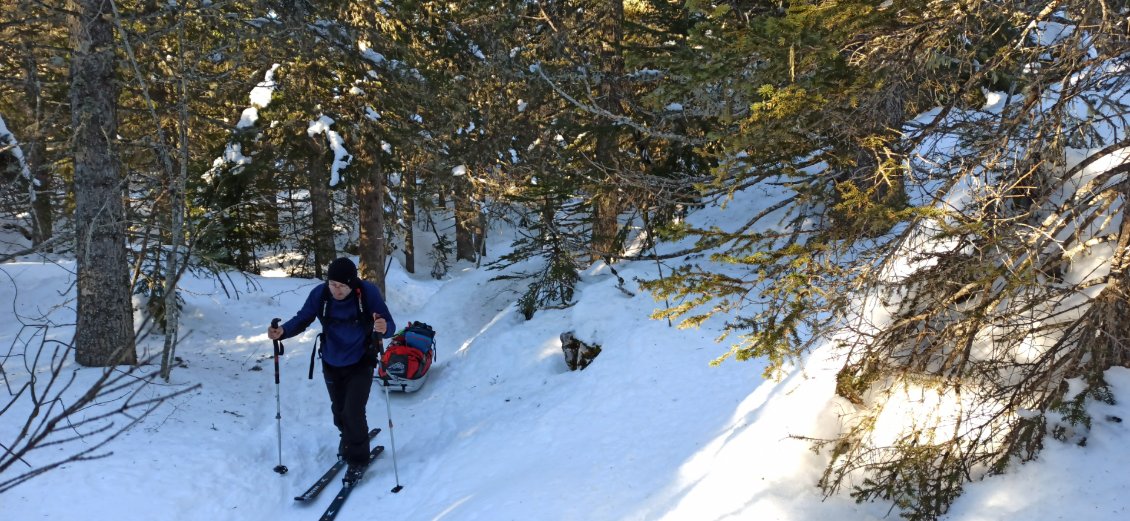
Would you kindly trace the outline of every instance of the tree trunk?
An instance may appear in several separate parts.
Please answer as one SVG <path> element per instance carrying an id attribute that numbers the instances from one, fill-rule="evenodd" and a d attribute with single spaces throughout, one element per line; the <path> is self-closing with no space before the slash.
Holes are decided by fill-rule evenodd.
<path id="1" fill-rule="evenodd" d="M 405 269 L 408 273 L 415 273 L 414 234 L 415 210 L 415 195 L 414 191 L 415 185 L 415 171 L 411 168 L 406 168 L 402 180 L 403 219 L 405 227 L 404 249 Z"/>
<path id="2" fill-rule="evenodd" d="M 123 182 L 113 149 L 113 140 L 117 133 L 117 86 L 115 82 L 115 51 L 109 3 L 99 0 L 74 0 L 72 6 L 75 14 L 70 17 L 70 34 L 74 53 L 71 66 L 71 105 L 73 132 L 75 210 L 74 214 L 77 269 L 77 321 L 74 339 L 77 363 L 87 366 L 107 366 L 137 363 L 126 249 L 125 219 Z"/>
<path id="3" fill-rule="evenodd" d="M 190 155 L 188 139 L 188 128 L 189 122 L 187 84 L 185 78 L 187 70 L 184 57 L 184 24 L 183 12 L 178 24 L 179 96 L 179 167 L 175 176 L 169 180 L 170 190 L 170 249 L 167 262 L 167 273 L 165 279 L 164 304 L 166 323 L 161 370 L 161 377 L 168 382 L 175 359 L 175 350 L 179 333 L 179 309 L 177 305 L 177 290 L 181 269 L 180 254 L 184 241 L 185 207 L 185 193 Z"/>
<path id="4" fill-rule="evenodd" d="M 313 153 L 309 162 L 308 177 L 312 218 L 311 238 L 313 245 L 315 278 L 323 279 L 323 270 L 334 258 L 336 254 L 336 248 L 332 212 L 332 202 L 328 185 L 330 162 L 324 136 L 318 135 L 310 138 Z"/>
<path id="5" fill-rule="evenodd" d="M 592 202 L 592 217 L 591 260 L 603 259 L 609 261 L 620 252 L 617 244 L 618 218 L 621 208 L 617 184 L 610 176 L 620 170 L 619 152 L 620 126 L 604 121 L 596 136 L 595 158 L 598 167 L 604 169 L 604 174 L 598 172 L 596 177 L 606 181 L 595 187 Z M 600 33 L 600 71 L 602 78 L 598 88 L 599 102 L 604 109 L 614 114 L 621 114 L 622 81 L 624 65 L 621 49 L 623 30 L 623 0 L 608 0 L 601 6 L 604 12 L 599 13 Z"/>
<path id="6" fill-rule="evenodd" d="M 602 188 L 593 196 L 592 207 L 592 218 L 591 261 L 604 259 L 610 263 L 612 258 L 618 255 L 617 234 L 619 229 L 618 218 L 620 211 L 620 204 L 617 191 L 613 188 Z"/>
<path id="7" fill-rule="evenodd" d="M 485 211 L 480 211 L 478 214 L 479 218 L 478 223 L 478 232 L 476 235 L 476 251 L 478 257 L 476 267 L 480 266 L 478 264 L 486 255 L 486 237 L 488 226 L 487 216 Z"/>
<path id="8" fill-rule="evenodd" d="M 554 205 L 551 197 L 545 196 L 542 201 L 541 208 L 541 217 L 542 225 L 540 230 L 541 236 L 541 242 L 549 242 L 548 234 L 557 227 L 555 220 L 557 209 L 556 205 Z"/>
<path id="9" fill-rule="evenodd" d="M 52 181 L 49 170 L 45 166 L 45 152 L 43 128 L 43 110 L 41 94 L 41 85 L 38 75 L 38 65 L 32 48 L 25 40 L 21 46 L 24 52 L 23 61 L 25 72 L 25 85 L 27 121 L 32 122 L 27 134 L 27 142 L 23 149 L 33 184 L 31 188 L 32 245 L 37 246 L 51 238 L 53 231 Z"/>
<path id="10" fill-rule="evenodd" d="M 359 235 L 360 264 L 359 271 L 361 277 L 372 282 L 385 292 L 384 264 L 386 259 L 384 209 L 385 176 L 382 172 L 380 158 L 376 156 L 373 160 L 372 166 L 361 179 L 358 188 L 360 230 Z"/>
<path id="11" fill-rule="evenodd" d="M 475 261 L 477 257 L 476 244 L 474 239 L 476 226 L 478 222 L 477 212 L 468 192 L 465 180 L 461 179 L 456 179 L 456 188 L 454 196 L 454 207 L 456 242 L 456 260 L 462 260 Z"/>

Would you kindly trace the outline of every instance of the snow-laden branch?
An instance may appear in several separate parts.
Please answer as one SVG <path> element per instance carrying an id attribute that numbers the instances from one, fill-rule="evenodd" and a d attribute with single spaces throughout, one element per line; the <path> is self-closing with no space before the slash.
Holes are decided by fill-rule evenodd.
<path id="1" fill-rule="evenodd" d="M 21 175 L 33 185 L 37 185 L 38 181 L 33 178 L 22 149 L 17 138 L 8 128 L 2 114 L 0 114 L 0 154 L 8 152 L 11 153 L 18 163 Z M 32 191 L 32 196 L 34 199 L 34 191 Z"/>
<path id="2" fill-rule="evenodd" d="M 340 181 L 340 172 L 346 168 L 351 162 L 353 157 L 346 149 L 344 145 L 344 140 L 339 133 L 329 128 L 336 122 L 327 115 L 322 115 L 316 121 L 311 121 L 306 132 L 310 137 L 314 137 L 320 134 L 324 134 L 334 154 L 334 160 L 331 169 L 331 173 L 330 186 L 336 186 Z"/>
<path id="3" fill-rule="evenodd" d="M 251 91 L 249 95 L 249 99 L 251 106 L 247 108 L 242 112 L 240 120 L 235 127 L 241 129 L 253 127 L 258 119 L 258 110 L 262 108 L 266 108 L 270 103 L 277 85 L 275 81 L 275 73 L 280 65 L 276 62 L 265 74 L 264 79 L 255 86 Z"/>
<path id="4" fill-rule="evenodd" d="M 239 122 L 234 126 L 239 131 L 254 128 L 259 118 L 258 110 L 267 107 L 271 102 L 277 86 L 274 75 L 281 64 L 275 63 L 264 75 L 263 80 L 259 82 L 251 90 L 249 94 L 250 106 L 242 111 Z M 203 179 L 209 182 L 220 173 L 225 165 L 234 165 L 233 171 L 237 172 L 245 166 L 251 163 L 251 158 L 243 154 L 241 144 L 235 141 L 229 141 L 222 155 L 214 159 L 212 167 L 203 174 Z"/>

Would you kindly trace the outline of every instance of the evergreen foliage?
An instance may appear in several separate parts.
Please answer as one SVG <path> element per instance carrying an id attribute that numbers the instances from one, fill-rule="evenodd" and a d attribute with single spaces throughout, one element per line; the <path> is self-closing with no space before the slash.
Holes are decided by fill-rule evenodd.
<path id="1" fill-rule="evenodd" d="M 1109 164 L 1128 144 L 1126 7 L 1095 0 L 968 2 L 838 0 L 809 2 L 625 0 L 326 2 L 121 1 L 113 15 L 119 122 L 113 146 L 123 173 L 132 288 L 150 297 L 147 309 L 159 321 L 179 271 L 199 266 L 255 271 L 275 263 L 297 275 L 321 277 L 323 266 L 340 251 L 359 254 L 367 276 L 383 278 L 384 259 L 414 232 L 412 218 L 434 226 L 431 275 L 441 279 L 458 260 L 479 262 L 491 220 L 505 219 L 521 231 L 510 252 L 488 266 L 523 284 L 518 310 L 528 319 L 541 309 L 569 306 L 586 264 L 631 258 L 661 262 L 662 277 L 641 284 L 669 304 L 653 316 L 694 328 L 726 313 L 724 358 L 768 360 L 768 377 L 789 370 L 816 344 L 848 329 L 836 393 L 847 404 L 840 435 L 815 442 L 830 462 L 819 485 L 829 494 L 845 490 L 859 501 L 888 500 L 909 520 L 942 516 L 967 483 L 1037 456 L 1047 436 L 1083 444 L 1090 424 L 1088 401 L 1111 399 L 1102 371 L 1130 362 L 1126 291 L 1130 244 L 1128 163 Z M 18 0 L 0 5 L 0 113 L 18 142 L 0 142 L 0 218 L 40 251 L 64 252 L 74 244 L 76 187 L 68 71 L 71 61 L 62 3 Z M 772 203 L 724 228 L 693 228 L 681 219 L 689 209 L 756 189 Z M 933 402 L 938 410 L 909 418 L 896 433 L 880 438 L 875 426 L 908 402 Z M 694 245 L 660 255 L 662 241 L 687 240 Z M 182 243 L 190 253 L 187 268 L 168 255 Z M 271 88 L 270 102 L 248 100 L 255 88 Z M 1084 276 L 1073 269 L 1081 258 L 1099 267 Z M 18 145 L 30 168 L 23 176 L 13 148 Z"/>
<path id="2" fill-rule="evenodd" d="M 438 235 L 436 240 L 427 254 L 432 261 L 430 273 L 434 279 L 441 280 L 446 276 L 451 267 L 452 246 L 451 241 L 446 235 Z"/>
<path id="3" fill-rule="evenodd" d="M 1088 389 L 1105 368 L 1126 362 L 1125 344 L 1105 342 L 1095 351 L 1084 338 L 1128 338 L 1103 319 L 1122 283 L 1108 277 L 1062 280 L 1069 258 L 1055 252 L 1118 251 L 1100 245 L 1121 240 L 1123 174 L 1117 168 L 1081 188 L 1075 181 L 1088 164 L 1125 146 L 1125 130 L 1110 132 L 1104 118 L 1127 121 L 1126 80 L 1113 72 L 1126 57 L 1113 49 L 1127 40 L 1094 3 L 985 5 L 961 4 L 955 9 L 926 2 L 817 2 L 764 8 L 753 5 L 698 5 L 688 37 L 692 50 L 684 63 L 685 91 L 723 93 L 710 108 L 717 165 L 707 196 L 757 184 L 767 187 L 781 202 L 730 231 L 682 228 L 678 232 L 699 237 L 698 246 L 668 257 L 712 250 L 713 261 L 735 266 L 724 271 L 693 263 L 676 266 L 671 275 L 647 284 L 659 296 L 677 302 L 656 314 L 692 327 L 723 311 L 734 317 L 726 326 L 737 338 L 731 356 L 768 358 L 771 372 L 803 357 L 811 343 L 848 323 L 859 340 L 849 346 L 837 393 L 852 404 L 841 436 L 817 443 L 833 456 L 821 486 L 830 494 L 851 483 L 857 500 L 891 500 L 909 519 L 932 519 L 944 514 L 966 481 L 1038 454 L 1047 421 L 1066 378 L 1083 377 Z M 877 441 L 875 421 L 901 401 L 924 402 L 924 396 L 965 404 L 959 413 L 943 409 L 916 421 L 909 418 L 894 441 Z M 938 203 L 958 186 L 983 187 L 958 207 Z M 1063 170 L 1072 146 L 1089 148 L 1080 167 Z M 1086 428 L 1081 397 L 1063 424 Z M 1004 91 L 1000 116 L 994 116 L 983 92 Z M 1091 119 L 1077 117 L 1079 105 L 1107 108 Z M 904 261 L 916 268 L 910 276 L 894 276 Z M 915 115 L 937 106 L 933 115 L 905 125 Z M 1042 354 L 1034 360 L 1016 354 L 1033 348 Z M 878 303 L 842 297 L 873 294 Z M 1107 253 L 1107 261 L 1118 267 L 1120 255 Z M 1069 89 L 1035 87 L 1071 84 Z"/>
<path id="4" fill-rule="evenodd" d="M 515 241 L 513 250 L 488 266 L 489 269 L 501 270 L 519 264 L 533 263 L 534 269 L 524 269 L 518 273 L 498 276 L 496 280 L 531 279 L 519 300 L 520 311 L 528 321 L 538 309 L 566 307 L 573 304 L 574 287 L 579 280 L 580 261 L 576 257 L 578 251 L 583 251 L 584 236 L 576 232 L 579 228 L 566 217 L 574 211 L 569 209 L 569 205 L 577 205 L 576 201 L 562 201 L 553 198 L 554 187 L 544 187 L 547 193 L 543 198 L 540 213 L 525 215 L 523 221 L 528 232 Z"/>

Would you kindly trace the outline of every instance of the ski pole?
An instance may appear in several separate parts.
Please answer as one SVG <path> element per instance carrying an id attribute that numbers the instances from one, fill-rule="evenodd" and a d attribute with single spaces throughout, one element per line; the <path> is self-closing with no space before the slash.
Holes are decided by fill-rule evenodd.
<path id="1" fill-rule="evenodd" d="M 281 475 L 287 473 L 288 469 L 282 462 L 282 445 L 281 422 L 280 372 L 279 363 L 279 357 L 283 352 L 284 347 L 281 340 L 273 340 L 274 366 L 274 376 L 276 388 L 276 414 L 278 438 L 278 451 L 279 463 L 273 470 Z M 273 318 L 271 326 L 273 329 L 279 327 L 280 318 Z"/>
<path id="2" fill-rule="evenodd" d="M 382 385 L 385 394 L 391 451 L 393 459 L 394 474 L 396 482 L 396 486 L 390 492 L 397 493 L 403 488 L 399 481 L 394 431 L 391 413 L 391 404 L 389 394 L 387 379 L 383 379 Z M 373 343 L 376 347 L 378 356 L 378 366 L 383 366 L 383 340 L 380 334 L 374 331 L 373 334 Z"/>

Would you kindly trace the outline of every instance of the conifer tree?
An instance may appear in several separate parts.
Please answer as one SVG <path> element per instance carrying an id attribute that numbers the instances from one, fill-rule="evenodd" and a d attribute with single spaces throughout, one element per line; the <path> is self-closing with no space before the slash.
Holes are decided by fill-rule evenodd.
<path id="1" fill-rule="evenodd" d="M 683 317 L 685 326 L 698 324 L 718 312 L 737 313 L 726 328 L 738 336 L 730 353 L 738 358 L 767 357 L 772 372 L 845 323 L 854 324 L 859 341 L 850 345 L 836 391 L 855 407 L 844 416 L 842 436 L 818 442 L 832 457 L 821 485 L 830 494 L 858 478 L 851 492 L 858 500 L 889 500 L 909 519 L 934 519 L 945 513 L 966 482 L 1037 454 L 1045 432 L 1056 432 L 1051 408 L 1068 409 L 1068 422 L 1087 423 L 1078 396 L 1063 397 L 1060 385 L 1068 375 L 1087 375 L 1087 397 L 1105 399 L 1101 370 L 1125 358 L 1120 347 L 1085 339 L 1118 337 L 1106 295 L 1119 291 L 1118 277 L 1064 283 L 1064 252 L 1102 251 L 1122 233 L 1097 224 L 1120 221 L 1125 210 L 1112 202 L 1121 170 L 1112 169 L 1081 193 L 1070 184 L 1084 168 L 1126 144 L 1104 119 L 1126 120 L 1125 79 L 1111 75 L 1121 56 L 1108 52 L 1126 39 L 1093 2 L 1067 2 L 1053 9 L 1034 4 L 946 6 L 914 1 L 889 3 L 849 2 L 765 6 L 758 4 L 700 5 L 688 36 L 690 53 L 672 60 L 669 70 L 687 83 L 680 91 L 686 106 L 707 113 L 717 121 L 713 194 L 777 183 L 778 202 L 731 231 L 682 229 L 701 238 L 696 251 L 720 248 L 714 259 L 745 267 L 745 276 L 710 271 L 689 263 L 652 285 L 658 295 L 682 300 L 659 316 Z M 893 395 L 912 394 L 963 403 L 954 417 L 929 411 L 910 420 L 892 443 L 880 444 L 871 431 Z M 939 205 L 954 186 L 978 186 L 971 204 Z M 1056 307 L 1092 284 L 1097 289 L 1067 317 Z M 1037 360 L 1017 360 L 1016 350 L 1035 341 L 1043 346 Z M 1091 150 L 1076 168 L 1063 168 L 1073 146 Z M 873 308 L 842 297 L 862 290 L 876 300 Z M 908 257 L 915 270 L 911 276 L 890 277 Z M 1101 107 L 1102 116 L 1080 119 L 1078 107 Z M 1075 194 L 1070 212 L 1061 200 L 1065 192 Z M 988 103 L 984 92 L 999 93 L 1000 105 Z M 915 123 L 899 123 L 938 106 Z M 873 322 L 876 308 L 893 319 Z M 1109 255 L 1105 263 L 1120 265 L 1119 255 Z M 1067 229 L 1089 231 L 1067 238 Z"/>
<path id="2" fill-rule="evenodd" d="M 6 181 L 0 205 L 4 215 L 9 217 L 7 225 L 14 227 L 31 242 L 33 248 L 49 248 L 62 242 L 63 234 L 56 234 L 58 203 L 61 199 L 59 187 L 69 181 L 56 165 L 63 163 L 58 143 L 66 141 L 70 123 L 68 114 L 59 107 L 66 107 L 67 62 L 59 50 L 67 48 L 65 14 L 61 11 L 38 3 L 22 0 L 0 6 L 0 20 L 6 20 L 0 28 L 0 72 L 11 81 L 0 82 L 0 113 L 17 141 L 0 146 L 0 163 L 10 165 L 4 177 Z M 12 152 L 17 146 L 23 160 L 17 161 Z M 21 220 L 27 224 L 16 225 Z"/>
<path id="3" fill-rule="evenodd" d="M 74 50 L 71 67 L 71 105 L 74 142 L 76 248 L 78 284 L 77 321 L 75 332 L 76 359 L 81 365 L 96 366 L 128 365 L 137 363 L 125 246 L 125 223 L 123 179 L 113 140 L 117 133 L 117 96 L 113 30 L 108 5 L 102 2 L 80 1 L 70 21 L 71 42 Z"/>

